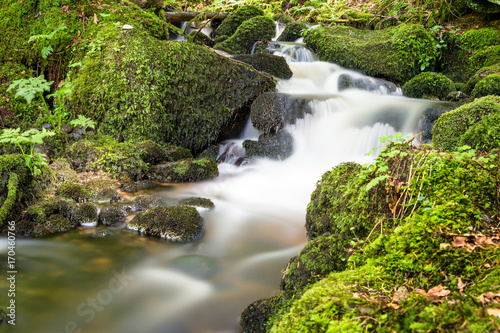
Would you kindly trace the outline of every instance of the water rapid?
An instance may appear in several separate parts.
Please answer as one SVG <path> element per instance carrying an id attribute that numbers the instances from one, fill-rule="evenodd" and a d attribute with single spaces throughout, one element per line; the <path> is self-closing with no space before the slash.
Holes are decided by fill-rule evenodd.
<path id="1" fill-rule="evenodd" d="M 237 332 L 239 315 L 251 301 L 279 294 L 279 280 L 289 258 L 297 254 L 306 241 L 304 225 L 306 208 L 316 183 L 324 172 L 343 161 L 370 162 L 373 157 L 364 154 L 379 145 L 378 137 L 398 132 L 409 134 L 418 130 L 420 116 L 429 103 L 402 97 L 398 88 L 391 83 L 366 77 L 335 65 L 316 61 L 290 63 L 294 76 L 277 84 L 280 93 L 310 99 L 311 113 L 287 126 L 294 139 L 294 154 L 283 162 L 259 158 L 249 165 L 235 166 L 230 159 L 219 165 L 221 175 L 216 180 L 194 184 L 164 185 L 147 192 L 162 196 L 165 205 L 186 197 L 198 196 L 212 199 L 216 206 L 214 211 L 201 211 L 206 223 L 203 239 L 188 244 L 173 244 L 139 236 L 126 229 L 112 228 L 113 235 L 106 239 L 89 238 L 90 230 L 69 233 L 42 240 L 32 239 L 20 240 L 17 245 L 19 269 L 18 282 L 18 325 L 15 332 L 64 332 L 68 324 L 85 332 L 101 333 L 206 332 Z M 240 143 L 245 139 L 255 139 L 259 134 L 249 124 L 239 139 L 221 146 L 221 152 L 230 148 L 235 157 L 245 156 Z M 6 294 L 7 285 L 4 278 L 0 283 L 0 294 Z M 0 246 L 2 252 L 8 247 L 2 238 Z"/>

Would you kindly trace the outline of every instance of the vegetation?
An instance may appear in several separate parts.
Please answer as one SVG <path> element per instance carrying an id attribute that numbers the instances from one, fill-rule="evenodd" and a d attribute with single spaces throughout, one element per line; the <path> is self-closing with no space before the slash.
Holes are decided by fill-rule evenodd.
<path id="1" fill-rule="evenodd" d="M 448 78 L 444 75 L 439 73 L 434 73 L 426 72 L 418 75 L 413 78 L 409 81 L 404 84 L 402 88 L 404 95 L 409 97 L 418 98 L 423 98 L 436 97 L 443 100 L 447 97 L 449 93 L 455 90 L 455 85 L 453 81 Z"/>

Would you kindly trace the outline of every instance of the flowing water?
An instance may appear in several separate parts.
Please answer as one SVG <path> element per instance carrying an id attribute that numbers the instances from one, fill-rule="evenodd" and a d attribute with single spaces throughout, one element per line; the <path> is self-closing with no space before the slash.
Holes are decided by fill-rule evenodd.
<path id="1" fill-rule="evenodd" d="M 16 246 L 18 271 L 16 285 L 17 325 L 0 327 L 1 332 L 85 332 L 97 333 L 178 332 L 237 332 L 238 316 L 251 301 L 279 294 L 279 280 L 289 258 L 297 254 L 306 241 L 304 224 L 306 207 L 316 183 L 324 172 L 344 161 L 369 162 L 373 157 L 363 155 L 379 144 L 378 138 L 399 131 L 410 134 L 418 129 L 419 117 L 429 103 L 401 97 L 398 88 L 387 82 L 366 77 L 331 64 L 312 61 L 308 62 L 289 62 L 294 74 L 291 79 L 279 82 L 278 88 L 281 93 L 309 98 L 313 112 L 286 128 L 294 137 L 294 154 L 286 161 L 257 160 L 252 164 L 238 167 L 230 163 L 219 164 L 221 176 L 212 181 L 194 184 L 164 185 L 146 192 L 161 196 L 165 205 L 186 197 L 199 196 L 212 199 L 217 207 L 213 211 L 201 211 L 206 224 L 203 237 L 194 243 L 174 244 L 140 236 L 125 228 L 110 228 L 112 235 L 104 240 L 89 237 L 93 229 L 84 229 L 44 239 L 19 239 Z M 242 156 L 241 141 L 246 138 L 256 138 L 258 134 L 249 124 L 240 139 L 221 145 L 221 152 L 229 149 L 237 156 Z M 6 308 L 7 282 L 4 278 L 0 282 L 1 308 Z M 3 237 L 0 241 L 0 260 L 6 262 L 7 241 Z M 347 88 L 353 86 L 366 90 Z"/>

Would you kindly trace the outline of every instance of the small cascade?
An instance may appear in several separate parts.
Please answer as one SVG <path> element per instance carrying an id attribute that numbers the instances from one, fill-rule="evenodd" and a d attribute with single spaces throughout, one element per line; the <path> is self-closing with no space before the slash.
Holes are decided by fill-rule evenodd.
<path id="1" fill-rule="evenodd" d="M 204 22 L 194 22 L 189 26 L 186 25 L 190 22 L 186 21 L 182 21 L 180 29 L 181 31 L 185 31 L 187 35 L 188 35 L 194 31 L 197 31 L 201 29 L 200 33 L 202 33 L 210 37 L 213 31 L 213 30 L 210 23 L 209 23 L 205 25 Z M 177 41 L 184 41 L 188 40 L 184 36 L 180 35 L 175 35 L 175 36 L 170 39 L 170 40 Z"/>
<path id="2" fill-rule="evenodd" d="M 315 54 L 303 44 L 298 43 L 284 42 L 278 42 L 274 41 L 269 43 L 267 49 L 275 55 L 285 57 L 286 60 L 290 62 L 312 62 L 318 60 Z"/>
<path id="3" fill-rule="evenodd" d="M 271 40 L 275 41 L 280 37 L 284 30 L 286 26 L 287 25 L 281 22 L 275 21 L 276 31 L 275 37 Z"/>

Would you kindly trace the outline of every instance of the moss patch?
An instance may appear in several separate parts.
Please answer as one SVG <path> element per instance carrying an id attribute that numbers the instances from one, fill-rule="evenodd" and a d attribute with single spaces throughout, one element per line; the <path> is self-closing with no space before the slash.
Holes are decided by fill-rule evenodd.
<path id="1" fill-rule="evenodd" d="M 419 98 L 424 98 L 424 96 L 432 97 L 430 96 L 436 97 L 442 100 L 446 98 L 448 94 L 455 90 L 455 86 L 454 82 L 442 74 L 425 72 L 418 75 L 413 78 L 409 81 L 404 84 L 402 88 L 404 95 L 408 97 Z"/>
<path id="2" fill-rule="evenodd" d="M 230 14 L 215 31 L 215 37 L 224 36 L 232 36 L 243 22 L 257 16 L 261 16 L 265 14 L 257 7 L 249 5 L 250 6 L 243 6 L 239 8 Z"/>
<path id="3" fill-rule="evenodd" d="M 158 165 L 152 168 L 151 173 L 151 179 L 163 182 L 175 183 L 184 182 L 192 182 L 213 179 L 219 175 L 217 164 L 215 161 L 209 158 L 203 158 L 196 160 L 185 160 L 163 165 Z"/>
<path id="4" fill-rule="evenodd" d="M 500 74 L 490 74 L 482 80 L 477 83 L 474 88 L 471 94 L 471 98 L 474 99 L 490 95 L 500 95 Z"/>

